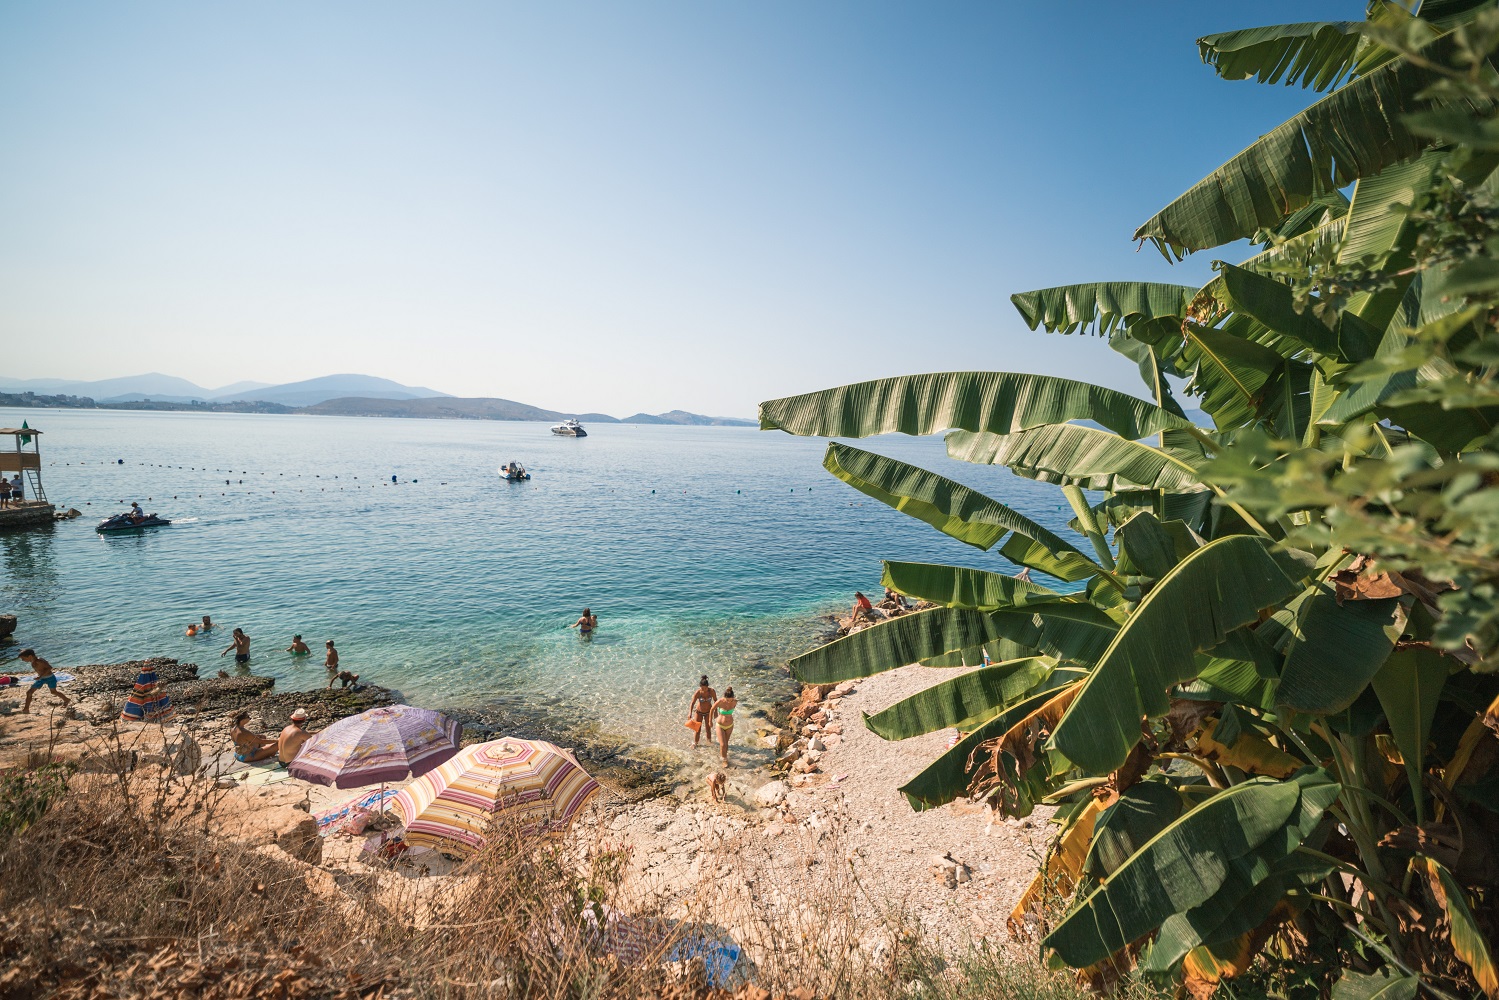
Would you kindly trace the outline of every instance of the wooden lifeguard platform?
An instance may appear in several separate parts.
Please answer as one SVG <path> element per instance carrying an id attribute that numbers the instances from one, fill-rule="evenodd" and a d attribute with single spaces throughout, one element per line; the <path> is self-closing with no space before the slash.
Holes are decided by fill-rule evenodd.
<path id="1" fill-rule="evenodd" d="M 42 481 L 39 448 L 40 431 L 24 426 L 20 428 L 0 428 L 0 475 L 10 482 L 19 476 L 25 499 L 18 503 L 12 500 L 0 509 L 0 530 L 31 527 L 50 523 L 54 520 L 55 507 L 47 501 Z"/>

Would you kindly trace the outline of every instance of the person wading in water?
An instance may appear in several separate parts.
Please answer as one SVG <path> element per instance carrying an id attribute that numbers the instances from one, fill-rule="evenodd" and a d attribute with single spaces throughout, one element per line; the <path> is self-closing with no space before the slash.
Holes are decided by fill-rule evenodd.
<path id="1" fill-rule="evenodd" d="M 698 722 L 699 726 L 694 731 L 694 749 L 698 746 L 702 738 L 707 737 L 711 743 L 712 735 L 708 728 L 710 721 L 712 708 L 717 699 L 716 691 L 710 686 L 707 674 L 700 677 L 700 685 L 693 694 L 689 708 L 689 719 Z"/>

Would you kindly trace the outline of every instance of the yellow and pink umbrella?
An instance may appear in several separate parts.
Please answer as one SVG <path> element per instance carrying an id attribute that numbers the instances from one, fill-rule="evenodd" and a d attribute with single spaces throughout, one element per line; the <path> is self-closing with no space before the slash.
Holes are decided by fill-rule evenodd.
<path id="1" fill-rule="evenodd" d="M 558 831 L 564 829 L 600 787 L 568 751 L 544 741 L 506 738 L 466 747 L 444 763 L 409 783 L 395 798 L 395 807 L 405 823 L 405 842 L 431 847 L 451 853 L 468 853 L 483 848 L 488 830 L 496 814 L 515 820 L 522 829 L 532 831 Z"/>

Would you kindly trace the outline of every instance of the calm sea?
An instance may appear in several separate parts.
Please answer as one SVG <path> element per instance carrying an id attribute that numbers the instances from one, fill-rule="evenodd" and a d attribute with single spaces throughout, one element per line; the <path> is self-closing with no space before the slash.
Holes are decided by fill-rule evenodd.
<path id="1" fill-rule="evenodd" d="M 701 672 L 757 707 L 785 689 L 778 664 L 813 644 L 829 611 L 846 610 L 855 589 L 878 593 L 882 558 L 1008 568 L 1003 559 L 963 545 L 852 490 L 821 470 L 825 442 L 744 428 L 591 424 L 587 439 L 559 438 L 537 423 L 67 410 L 0 410 L 0 423 L 40 427 L 47 496 L 86 517 L 35 532 L 0 534 L 0 608 L 21 616 L 20 639 L 61 666 L 167 655 L 215 669 L 232 625 L 253 637 L 251 669 L 294 691 L 323 685 L 322 641 L 335 638 L 346 668 L 433 707 L 511 705 L 565 713 L 644 746 L 681 747 L 687 700 Z M 939 440 L 890 437 L 859 445 L 945 472 L 1062 531 L 1068 516 L 1058 492 L 995 469 L 946 461 Z M 175 524 L 129 536 L 99 536 L 93 525 L 135 499 Z M 511 458 L 526 463 L 534 480 L 513 485 L 497 477 L 497 466 Z M 587 604 L 602 626 L 589 642 L 567 627 Z M 209 637 L 186 638 L 183 628 L 206 612 L 225 628 Z M 298 631 L 316 652 L 300 660 L 281 651 Z M 17 645 L 0 646 L 0 668 L 16 669 Z"/>

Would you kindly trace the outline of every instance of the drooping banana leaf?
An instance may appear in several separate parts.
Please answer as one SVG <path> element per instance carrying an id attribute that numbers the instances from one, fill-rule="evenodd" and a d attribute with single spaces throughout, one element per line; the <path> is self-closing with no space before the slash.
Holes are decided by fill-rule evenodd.
<path id="1" fill-rule="evenodd" d="M 828 445 L 823 464 L 830 473 L 861 492 L 934 527 L 953 538 L 986 551 L 1012 530 L 1041 545 L 1049 554 L 1075 553 L 1079 558 L 1088 559 L 1072 545 L 1029 518 L 979 492 L 925 469 L 833 441 Z"/>
<path id="2" fill-rule="evenodd" d="M 1096 282 L 1054 287 L 1012 294 L 1010 299 L 1030 329 L 1044 328 L 1048 332 L 1067 334 L 1078 332 L 1106 335 L 1121 325 L 1128 325 L 1138 321 L 1167 317 L 1183 318 L 1198 290 L 1192 286 L 1149 282 Z"/>
<path id="3" fill-rule="evenodd" d="M 1174 449 L 1162 449 L 1087 426 L 1062 424 L 1009 434 L 980 433 L 953 431 L 946 436 L 947 452 L 953 458 L 980 464 L 1002 464 L 1028 479 L 1109 491 L 1118 487 L 1190 492 L 1203 488 L 1196 465 L 1202 458 Z"/>
<path id="4" fill-rule="evenodd" d="M 1414 646 L 1394 650 L 1373 678 L 1373 686 L 1390 726 L 1391 734 L 1403 757 L 1416 807 L 1417 824 L 1424 822 L 1424 794 L 1421 781 L 1426 746 L 1440 695 L 1447 679 L 1449 660 L 1430 647 Z"/>
<path id="5" fill-rule="evenodd" d="M 1263 879 L 1254 875 L 1269 866 L 1254 851 L 1296 821 L 1303 791 L 1300 783 L 1252 779 L 1211 796 L 1151 839 L 1099 887 L 1082 900 L 1042 942 L 1073 968 L 1096 963 L 1157 928 L 1170 917 L 1205 903 L 1234 875 L 1244 877 L 1251 885 Z"/>
<path id="6" fill-rule="evenodd" d="M 1006 575 L 961 567 L 930 564 L 885 561 L 882 585 L 910 597 L 950 607 L 985 611 L 1025 604 L 1029 601 L 1055 599 L 1061 596 L 1056 591 Z"/>
<path id="7" fill-rule="evenodd" d="M 1093 774 L 1118 769 L 1140 736 L 1140 719 L 1163 716 L 1169 709 L 1168 689 L 1198 674 L 1197 654 L 1219 645 L 1232 630 L 1258 619 L 1261 609 L 1274 606 L 1297 592 L 1304 567 L 1256 536 L 1223 537 L 1192 552 L 1156 585 L 1118 632 L 1053 736 L 1053 744 L 1069 759 Z"/>
<path id="8" fill-rule="evenodd" d="M 1141 340 L 1131 335 L 1133 331 L 1120 328 L 1109 334 L 1109 344 L 1112 349 L 1135 362 L 1152 399 L 1160 406 L 1185 418 L 1185 414 L 1175 397 L 1166 375 L 1181 375 L 1166 349 L 1156 343 Z"/>
<path id="9" fill-rule="evenodd" d="M 1325 91 L 1336 85 L 1353 70 L 1356 54 L 1363 36 L 1359 33 L 1363 22 L 1350 21 L 1324 22 L 1286 24 L 1237 30 L 1203 36 L 1197 42 L 1203 62 L 1211 66 L 1224 80 L 1240 80 L 1254 77 L 1258 82 L 1272 84 L 1284 81 L 1287 86 L 1299 85 L 1319 91 Z"/>
<path id="10" fill-rule="evenodd" d="M 1266 134 L 1186 192 L 1138 229 L 1134 238 L 1151 240 L 1169 257 L 1225 244 L 1277 226 L 1287 215 L 1316 198 L 1420 153 L 1429 142 L 1411 132 L 1403 119 L 1408 114 L 1445 106 L 1466 107 L 1479 114 L 1484 108 L 1466 99 L 1453 100 L 1437 94 L 1422 96 L 1442 75 L 1399 57 L 1335 91 Z M 1445 70 L 1455 49 L 1448 36 L 1425 45 L 1418 54 L 1425 60 Z"/>
<path id="11" fill-rule="evenodd" d="M 1271 619 L 1288 633 L 1277 701 L 1281 709 L 1323 716 L 1345 711 L 1363 691 L 1390 654 L 1406 620 L 1398 599 L 1338 602 L 1331 586 L 1318 582 Z"/>
<path id="12" fill-rule="evenodd" d="M 998 664 L 972 671 L 939 683 L 900 701 L 879 713 L 863 715 L 865 726 L 885 740 L 899 740 L 958 725 L 962 722 L 984 722 L 1016 703 L 1049 677 L 1057 666 L 1057 661 L 1049 657 L 1031 657 Z"/>
<path id="13" fill-rule="evenodd" d="M 1448 918 L 1453 949 L 1472 971 L 1475 980 L 1487 997 L 1499 996 L 1499 970 L 1484 930 L 1475 918 L 1468 902 L 1466 892 L 1447 868 L 1431 858 L 1420 858 L 1426 869 L 1432 894 Z"/>
<path id="14" fill-rule="evenodd" d="M 999 550 L 1000 554 L 1015 564 L 1042 572 L 1067 582 L 1074 582 L 1092 577 L 1102 572 L 1101 567 L 1078 551 L 1053 552 L 1041 544 L 1017 532 L 1011 536 Z"/>
<path id="15" fill-rule="evenodd" d="M 1038 709 L 1057 694 L 1060 687 L 1053 689 L 1049 685 L 1064 675 L 1059 672 L 1024 699 L 990 720 L 958 742 L 898 789 L 907 799 L 914 811 L 936 808 L 967 794 L 970 782 L 969 759 L 984 741 L 1007 732 L 1016 722 Z"/>
<path id="16" fill-rule="evenodd" d="M 1065 378 L 1009 372 L 946 372 L 893 377 L 767 401 L 760 405 L 761 430 L 779 429 L 796 435 L 856 438 L 895 432 L 921 436 L 952 428 L 1005 433 L 1078 419 L 1089 419 L 1126 437 L 1137 438 L 1171 428 L 1190 426 L 1190 421 L 1150 403 L 1117 391 Z"/>

